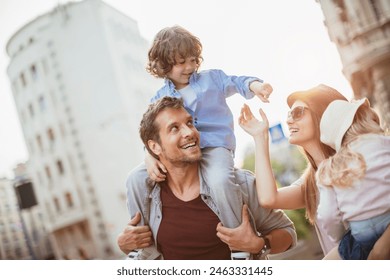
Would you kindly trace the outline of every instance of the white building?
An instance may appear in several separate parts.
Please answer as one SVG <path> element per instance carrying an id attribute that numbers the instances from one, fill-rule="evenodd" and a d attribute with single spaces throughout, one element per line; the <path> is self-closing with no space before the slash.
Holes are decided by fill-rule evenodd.
<path id="1" fill-rule="evenodd" d="M 390 129 L 390 1 L 386 0 L 316 0 L 320 3 L 325 19 L 325 25 L 327 26 L 330 38 L 337 46 L 343 66 L 343 73 L 349 81 L 353 89 L 355 98 L 360 98 L 367 97 L 380 114 L 382 119 L 383 125 Z"/>
<path id="2" fill-rule="evenodd" d="M 10 39 L 6 48 L 10 61 L 8 72 L 17 109 L 30 156 L 28 168 L 36 189 L 39 204 L 43 206 L 46 225 L 50 233 L 57 259 L 104 259 L 122 257 L 116 243 L 116 237 L 129 220 L 126 204 L 125 183 L 128 172 L 143 160 L 143 149 L 138 134 L 138 127 L 142 114 L 146 109 L 148 101 L 160 85 L 145 69 L 149 43 L 140 36 L 136 22 L 99 0 L 88 0 L 81 2 L 68 3 L 34 19 L 19 30 Z"/>

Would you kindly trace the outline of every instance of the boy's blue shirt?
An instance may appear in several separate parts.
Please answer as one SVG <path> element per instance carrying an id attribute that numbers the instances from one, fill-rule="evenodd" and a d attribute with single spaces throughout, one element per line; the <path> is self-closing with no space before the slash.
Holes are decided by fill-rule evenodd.
<path id="1" fill-rule="evenodd" d="M 238 93 L 247 99 L 254 98 L 254 93 L 249 90 L 249 84 L 254 81 L 264 82 L 257 77 L 241 76 L 231 76 L 227 75 L 221 70 L 211 69 L 192 74 L 190 78 L 189 84 L 195 92 L 197 97 L 195 111 L 185 106 L 186 110 L 193 116 L 195 126 L 200 133 L 200 148 L 213 147 L 224 147 L 234 152 L 236 145 L 236 140 L 234 134 L 234 125 L 232 113 L 226 102 L 226 98 L 236 93 Z M 181 98 L 180 93 L 176 90 L 172 81 L 165 78 L 165 85 L 157 91 L 156 95 L 150 100 L 153 102 L 165 96 Z"/>

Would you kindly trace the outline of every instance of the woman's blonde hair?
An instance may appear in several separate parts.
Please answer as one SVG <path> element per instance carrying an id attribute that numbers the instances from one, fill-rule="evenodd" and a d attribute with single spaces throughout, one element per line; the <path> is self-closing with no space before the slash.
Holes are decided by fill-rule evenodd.
<path id="1" fill-rule="evenodd" d="M 362 105 L 357 111 L 354 117 L 352 124 L 345 134 L 339 151 L 333 156 L 325 160 L 320 165 L 316 177 L 317 180 L 320 184 L 331 187 L 333 186 L 338 187 L 349 187 L 356 181 L 361 179 L 365 176 L 366 170 L 366 163 L 362 155 L 349 149 L 349 144 L 351 143 L 362 135 L 372 133 L 379 134 L 383 134 L 384 132 L 380 125 L 379 117 L 376 112 L 367 105 Z"/>

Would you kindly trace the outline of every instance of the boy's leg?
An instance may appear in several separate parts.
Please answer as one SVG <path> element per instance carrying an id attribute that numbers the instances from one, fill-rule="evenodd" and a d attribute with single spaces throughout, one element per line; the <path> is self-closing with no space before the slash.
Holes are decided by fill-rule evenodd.
<path id="1" fill-rule="evenodd" d="M 234 174 L 234 163 L 232 153 L 227 149 L 219 147 L 215 148 L 206 148 L 202 149 L 202 175 L 207 185 L 211 191 L 219 212 L 219 216 L 223 225 L 230 228 L 238 227 L 241 223 L 241 215 L 243 203 L 243 199 L 240 186 L 236 184 L 236 180 Z M 231 255 L 233 260 L 241 260 L 250 259 L 250 252 L 233 251 Z"/>
<path id="2" fill-rule="evenodd" d="M 236 182 L 234 174 L 234 163 L 232 153 L 227 149 L 218 147 L 216 148 L 206 148 L 202 149 L 202 160 L 203 170 L 202 175 L 207 185 L 210 189 L 212 193 L 220 213 L 219 215 L 222 223 L 225 227 L 233 228 L 238 227 L 241 223 L 241 215 L 243 203 L 242 194 L 240 187 Z"/>
<path id="3" fill-rule="evenodd" d="M 359 244 L 361 248 L 361 253 L 358 259 L 367 259 L 376 242 L 382 235 L 386 230 L 390 223 L 390 212 L 371 218 L 360 221 L 354 221 L 350 222 L 351 231 L 354 238 Z"/>

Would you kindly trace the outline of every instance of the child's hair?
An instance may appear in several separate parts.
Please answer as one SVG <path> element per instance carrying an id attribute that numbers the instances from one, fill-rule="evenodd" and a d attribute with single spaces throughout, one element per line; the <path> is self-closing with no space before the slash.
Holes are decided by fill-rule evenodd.
<path id="1" fill-rule="evenodd" d="M 354 182 L 363 178 L 366 172 L 366 163 L 362 155 L 353 151 L 349 148 L 349 144 L 355 140 L 360 136 L 364 134 L 374 133 L 375 134 L 383 134 L 384 132 L 380 125 L 379 117 L 375 111 L 368 106 L 362 105 L 357 111 L 354 117 L 352 125 L 349 128 L 344 135 L 340 149 L 335 155 L 323 161 L 319 167 L 316 176 L 317 181 L 321 184 L 327 186 L 346 187 L 351 186 Z"/>
<path id="2" fill-rule="evenodd" d="M 146 69 L 149 73 L 158 78 L 165 78 L 167 73 L 171 71 L 173 65 L 177 63 L 176 59 L 178 55 L 180 58 L 195 57 L 198 67 L 201 63 L 203 59 L 201 55 L 202 51 L 202 44 L 198 38 L 182 27 L 176 25 L 174 26 L 165 28 L 158 32 L 155 37 L 151 48 L 148 53 L 148 63 Z"/>

